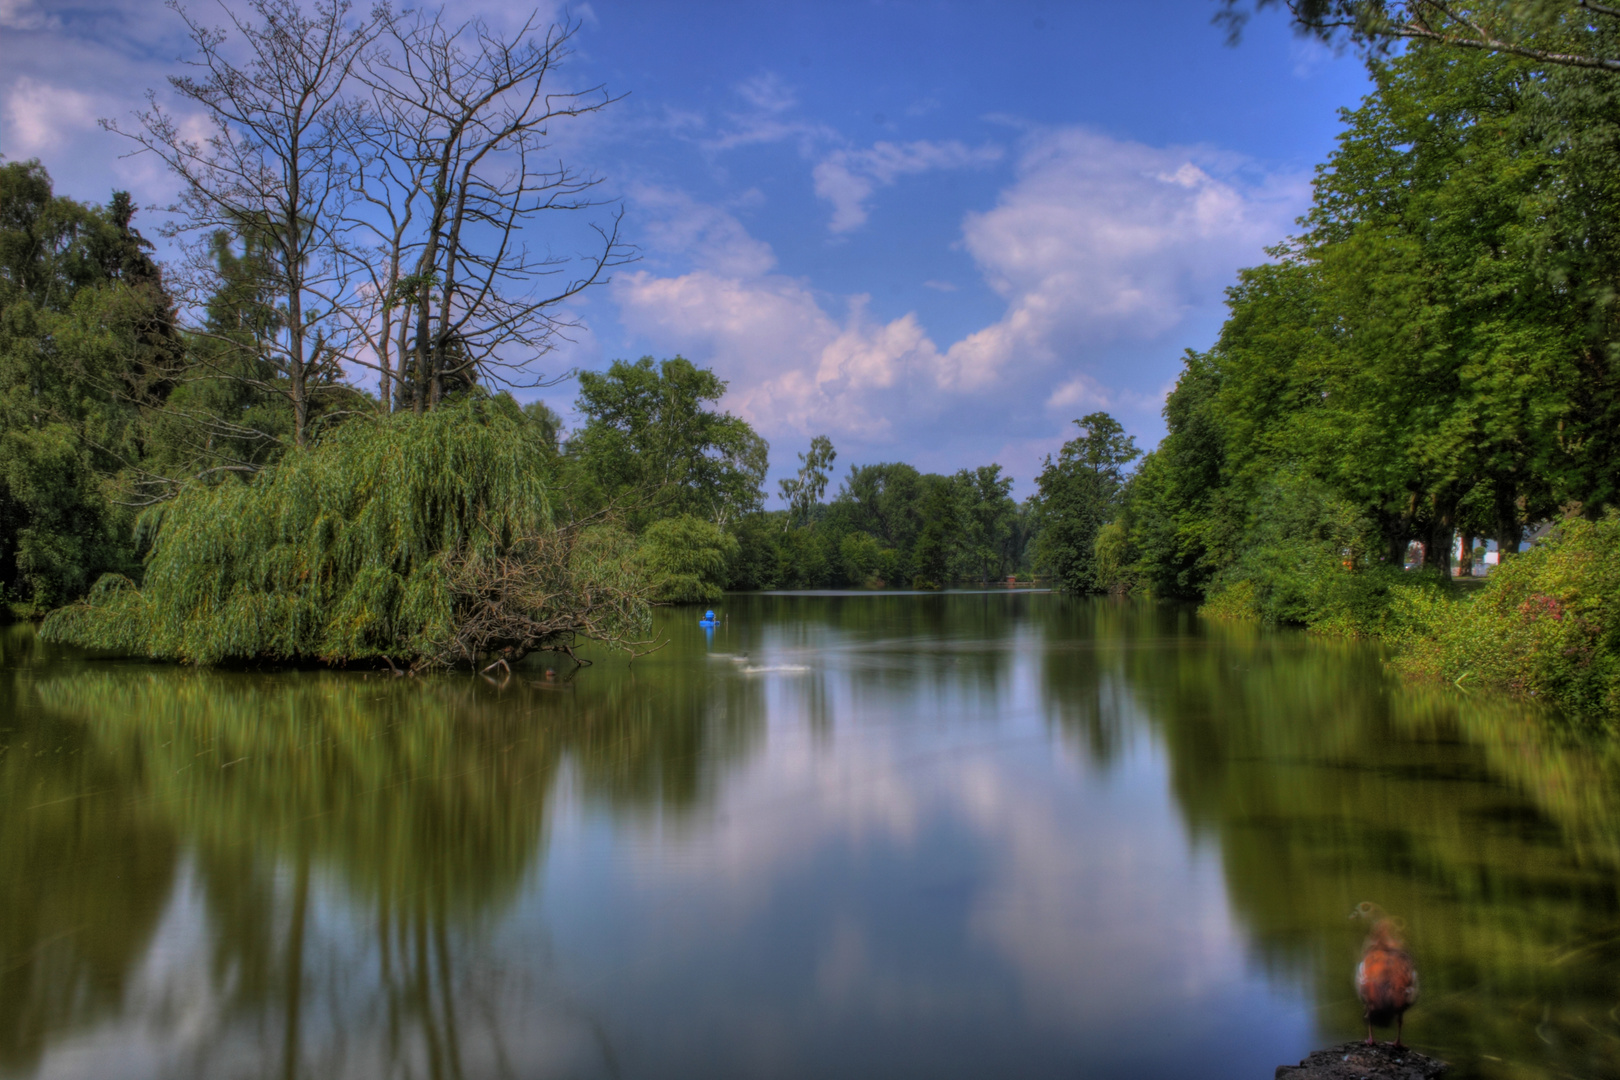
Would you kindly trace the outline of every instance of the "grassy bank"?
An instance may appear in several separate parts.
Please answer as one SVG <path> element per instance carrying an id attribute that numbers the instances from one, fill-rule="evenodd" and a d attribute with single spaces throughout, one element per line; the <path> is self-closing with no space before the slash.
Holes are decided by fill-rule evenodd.
<path id="1" fill-rule="evenodd" d="M 1302 625 L 1315 632 L 1378 638 L 1394 648 L 1394 667 L 1411 677 L 1524 694 L 1553 704 L 1575 716 L 1620 725 L 1620 515 L 1612 513 L 1597 522 L 1570 518 L 1531 550 L 1510 558 L 1478 588 L 1462 588 L 1437 574 L 1380 568 L 1348 569 L 1336 564 L 1297 568 L 1282 585 L 1277 576 L 1233 578 L 1212 594 L 1200 612 L 1216 618 L 1258 619 Z"/>

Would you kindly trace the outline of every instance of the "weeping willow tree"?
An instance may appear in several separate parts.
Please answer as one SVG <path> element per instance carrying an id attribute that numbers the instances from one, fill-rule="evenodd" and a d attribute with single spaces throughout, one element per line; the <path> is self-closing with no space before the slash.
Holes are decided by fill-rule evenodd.
<path id="1" fill-rule="evenodd" d="M 628 541 L 602 522 L 554 524 L 547 496 L 547 454 L 536 429 L 508 398 L 476 397 L 419 416 L 406 414 L 345 424 L 315 447 L 296 451 L 250 479 L 194 484 L 141 520 L 151 544 L 141 585 L 121 575 L 104 575 L 85 602 L 54 612 L 41 629 L 49 639 L 82 646 L 205 664 L 236 660 L 403 663 L 415 668 L 518 657 L 541 648 L 569 652 L 580 637 L 634 650 L 650 629 L 646 583 Z"/>

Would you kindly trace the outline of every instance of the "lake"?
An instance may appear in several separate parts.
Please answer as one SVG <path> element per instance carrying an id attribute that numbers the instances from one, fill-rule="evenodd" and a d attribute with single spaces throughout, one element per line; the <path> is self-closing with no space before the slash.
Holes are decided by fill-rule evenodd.
<path id="1" fill-rule="evenodd" d="M 658 612 L 665 648 L 632 662 L 609 658 L 549 682 L 532 662 L 508 678 L 329 671 L 208 671 L 88 657 L 38 643 L 30 627 L 0 628 L 0 1074 L 9 1077 L 677 1077 L 1270 1077 L 1275 1066 L 1363 1032 L 1351 980 L 1363 934 L 1348 912 L 1368 899 L 1403 917 L 1424 992 L 1406 1027 L 1408 1041 L 1474 1077 L 1620 1076 L 1620 749 L 1517 702 L 1396 682 L 1373 647 L 1201 620 L 1185 609 L 1004 591 L 991 593 L 728 596 L 710 633 L 687 607 Z"/>

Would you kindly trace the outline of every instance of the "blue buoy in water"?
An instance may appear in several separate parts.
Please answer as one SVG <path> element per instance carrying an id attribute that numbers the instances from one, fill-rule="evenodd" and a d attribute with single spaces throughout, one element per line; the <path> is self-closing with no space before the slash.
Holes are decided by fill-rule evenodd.
<path id="1" fill-rule="evenodd" d="M 708 627 L 712 627 L 717 625 L 717 621 L 713 610 L 707 610 L 699 621 L 700 625 Z"/>

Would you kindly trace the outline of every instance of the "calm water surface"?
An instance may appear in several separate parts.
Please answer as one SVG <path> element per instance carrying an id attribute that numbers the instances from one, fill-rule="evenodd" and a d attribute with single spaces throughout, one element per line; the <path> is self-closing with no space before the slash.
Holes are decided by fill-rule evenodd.
<path id="1" fill-rule="evenodd" d="M 1162 607 L 1003 594 L 730 597 L 711 636 L 687 609 L 661 612 L 668 647 L 631 665 L 612 659 L 552 685 L 530 668 L 499 684 L 466 675 L 407 680 L 344 672 L 213 672 L 86 658 L 41 646 L 26 627 L 0 631 L 0 1075 L 23 1077 L 1269 1077 L 1274 1067 L 1360 1030 L 1350 978 L 1361 943 L 1349 909 L 1368 898 L 1405 917 L 1425 993 L 1407 1028 L 1410 1040 L 1478 1077 L 1620 1077 L 1620 751 L 1503 701 L 1399 687 L 1369 649 L 1214 624 Z"/>

